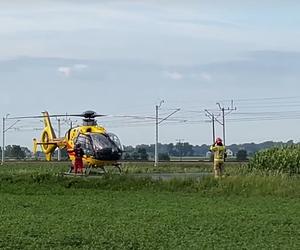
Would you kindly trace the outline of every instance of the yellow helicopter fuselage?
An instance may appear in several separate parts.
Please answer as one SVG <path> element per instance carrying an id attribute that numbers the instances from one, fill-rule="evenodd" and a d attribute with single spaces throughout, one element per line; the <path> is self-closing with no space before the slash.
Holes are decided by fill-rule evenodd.
<path id="1" fill-rule="evenodd" d="M 88 120 L 87 125 L 78 126 L 70 129 L 66 132 L 65 137 L 57 138 L 53 129 L 48 112 L 43 112 L 44 122 L 45 127 L 42 134 L 40 143 L 34 138 L 34 149 L 35 153 L 39 144 L 42 150 L 45 154 L 46 160 L 50 161 L 52 159 L 52 155 L 57 148 L 61 149 L 66 148 L 68 153 L 69 158 L 73 163 L 75 160 L 75 156 L 74 149 L 76 144 L 80 144 L 84 151 L 83 162 L 85 166 L 92 167 L 101 167 L 111 165 L 117 165 L 122 153 L 121 145 L 118 139 L 115 141 L 109 136 L 112 135 L 117 138 L 114 134 L 108 134 L 105 128 L 96 124 L 94 120 Z"/>
<path id="2" fill-rule="evenodd" d="M 97 126 L 81 126 L 70 129 L 66 134 L 64 139 L 67 143 L 66 142 L 66 146 L 70 160 L 73 162 L 75 161 L 75 155 L 73 151 L 72 150 L 74 149 L 79 137 L 82 136 L 88 137 L 91 134 L 105 134 L 106 132 L 105 128 L 95 125 Z M 100 160 L 89 154 L 85 154 L 83 158 L 84 165 L 91 166 L 100 167 L 110 165 L 114 165 L 118 162 L 115 160 Z M 83 146 L 81 141 L 81 145 L 85 148 L 85 144 Z"/>

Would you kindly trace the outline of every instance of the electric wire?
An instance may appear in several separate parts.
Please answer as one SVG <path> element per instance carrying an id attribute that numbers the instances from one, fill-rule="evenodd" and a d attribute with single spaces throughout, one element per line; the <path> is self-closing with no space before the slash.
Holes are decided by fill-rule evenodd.
<path id="1" fill-rule="evenodd" d="M 274 121 L 300 119 L 300 96 L 291 96 L 287 97 L 275 97 L 253 98 L 237 99 L 233 101 L 238 108 L 237 111 L 230 112 L 230 118 L 229 116 L 229 112 L 226 113 L 226 122 L 251 122 Z M 99 118 L 97 122 L 110 127 L 119 127 L 126 126 L 131 127 L 148 126 L 152 126 L 155 122 L 156 117 L 152 115 L 155 112 L 148 111 L 144 112 L 138 112 L 134 115 L 109 115 Z M 174 125 L 206 123 L 212 122 L 205 116 L 205 109 L 200 107 L 205 105 L 202 103 L 201 105 L 197 104 L 193 105 L 195 109 L 188 107 L 183 108 L 166 122 L 165 125 L 169 125 L 174 126 Z M 36 127 L 43 127 L 42 120 L 37 122 L 29 122 L 22 124 L 14 129 L 20 131 L 33 129 Z M 61 126 L 66 129 L 70 127 L 70 123 L 72 122 L 74 126 L 80 125 L 80 122 L 69 120 L 72 115 L 65 114 Z M 170 111 L 177 110 L 173 108 L 161 108 L 159 120 L 162 120 L 164 116 L 168 115 Z M 216 107 L 208 110 L 215 113 L 215 117 L 220 117 L 221 113 L 220 110 Z M 230 100 L 224 100 L 220 102 L 226 108 L 226 103 L 230 105 Z M 36 118 L 42 118 L 42 116 L 32 116 Z M 175 106 L 180 106 L 178 102 Z M 55 117 L 59 115 L 55 115 L 50 117 Z M 189 104 L 193 104 L 193 102 L 189 102 Z"/>

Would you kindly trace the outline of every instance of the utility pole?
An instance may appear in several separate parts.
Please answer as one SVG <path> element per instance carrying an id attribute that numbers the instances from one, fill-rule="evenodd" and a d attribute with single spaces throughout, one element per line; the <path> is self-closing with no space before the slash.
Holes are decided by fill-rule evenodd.
<path id="1" fill-rule="evenodd" d="M 212 115 L 212 119 L 213 133 L 213 144 L 215 141 L 215 117 L 213 113 Z"/>
<path id="2" fill-rule="evenodd" d="M 5 117 L 3 117 L 2 132 L 2 156 L 1 165 L 3 165 L 5 160 Z"/>
<path id="3" fill-rule="evenodd" d="M 212 138 L 214 144 L 215 141 L 215 121 L 217 121 L 217 120 L 214 113 L 212 113 L 207 110 L 205 110 L 206 114 L 206 117 L 207 115 L 210 119 L 211 117 L 212 125 Z"/>
<path id="4" fill-rule="evenodd" d="M 154 166 L 156 167 L 158 164 L 158 144 L 159 134 L 158 136 L 159 130 L 158 132 L 159 128 L 159 109 L 161 106 L 163 102 L 164 104 L 164 100 L 161 100 L 159 104 L 160 105 L 156 105 L 156 129 L 155 146 L 155 161 Z"/>
<path id="5" fill-rule="evenodd" d="M 154 165 L 155 167 L 158 166 L 158 149 L 159 131 L 159 124 L 166 120 L 174 114 L 181 110 L 179 109 L 177 109 L 168 115 L 164 118 L 163 119 L 159 119 L 159 109 L 164 101 L 163 99 L 162 101 L 160 101 L 159 105 L 156 105 L 156 125 L 155 148 L 155 157 Z"/>
<path id="6" fill-rule="evenodd" d="M 9 114 L 5 114 L 7 115 L 4 118 L 3 116 L 2 133 L 2 156 L 1 165 L 4 165 L 5 159 L 5 134 L 9 129 L 13 128 L 14 125 L 20 121 L 20 120 L 15 121 L 12 125 L 7 128 L 6 127 L 6 121 L 8 118 Z"/>
<path id="7" fill-rule="evenodd" d="M 61 133 L 61 120 L 58 118 L 57 122 L 58 120 L 58 136 L 60 139 Z M 58 151 L 57 160 L 60 161 L 61 161 L 61 151 L 59 147 L 58 146 Z"/>
<path id="8" fill-rule="evenodd" d="M 231 102 L 231 107 L 226 108 L 226 109 L 223 107 L 221 107 L 220 103 L 215 103 L 217 104 L 219 108 L 222 113 L 222 122 L 221 124 L 223 128 L 223 143 L 225 147 L 226 143 L 226 133 L 225 120 L 225 116 L 231 113 L 231 112 L 236 110 L 238 108 L 234 107 L 233 100 Z M 225 115 L 225 110 L 229 112 L 226 114 Z"/>
<path id="9" fill-rule="evenodd" d="M 226 145 L 225 130 L 225 110 L 223 106 L 221 110 L 222 112 L 222 117 L 223 131 L 223 139 L 224 147 Z"/>

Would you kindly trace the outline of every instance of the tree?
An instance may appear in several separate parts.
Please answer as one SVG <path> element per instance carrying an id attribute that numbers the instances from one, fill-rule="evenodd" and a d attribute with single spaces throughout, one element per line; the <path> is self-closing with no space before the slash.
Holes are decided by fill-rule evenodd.
<path id="1" fill-rule="evenodd" d="M 162 161 L 170 161 L 170 156 L 168 154 L 164 153 L 159 153 L 158 155 L 158 159 Z"/>
<path id="2" fill-rule="evenodd" d="M 243 149 L 241 149 L 237 152 L 236 157 L 236 159 L 239 161 L 243 161 L 247 160 L 247 155 L 248 157 L 247 151 Z"/>
<path id="3" fill-rule="evenodd" d="M 11 145 L 7 145 L 5 148 L 5 156 L 8 157 L 12 157 L 12 146 Z"/>
<path id="4" fill-rule="evenodd" d="M 194 152 L 193 150 L 193 146 L 186 142 L 187 143 L 177 143 L 175 146 L 176 151 L 175 152 L 175 156 L 193 156 Z"/>
<path id="5" fill-rule="evenodd" d="M 139 156 L 140 160 L 148 161 L 146 160 L 148 160 L 148 156 L 147 152 L 145 148 L 139 148 L 138 151 Z"/>
<path id="6" fill-rule="evenodd" d="M 193 146 L 191 145 L 187 142 L 186 142 L 184 143 L 183 144 L 183 155 L 186 156 L 192 156 L 194 155 Z"/>
<path id="7" fill-rule="evenodd" d="M 23 151 L 19 145 L 13 145 L 11 148 L 10 157 L 16 158 L 19 159 L 24 159 L 26 156 L 25 152 Z"/>
<path id="8" fill-rule="evenodd" d="M 131 155 L 130 154 L 126 152 L 123 157 L 124 160 L 131 160 Z"/>
<path id="9" fill-rule="evenodd" d="M 133 160 L 139 160 L 140 155 L 139 154 L 138 152 L 134 151 L 131 155 Z"/>
<path id="10" fill-rule="evenodd" d="M 132 146 L 124 146 L 124 152 L 129 153 L 129 154 L 134 152 L 134 147 Z"/>

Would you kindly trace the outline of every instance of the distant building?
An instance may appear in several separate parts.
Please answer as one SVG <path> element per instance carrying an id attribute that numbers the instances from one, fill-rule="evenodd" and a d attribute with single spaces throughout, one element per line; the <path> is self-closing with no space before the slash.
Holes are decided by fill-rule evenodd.
<path id="1" fill-rule="evenodd" d="M 233 151 L 229 149 L 226 150 L 227 156 L 228 158 L 232 158 L 234 155 Z"/>
<path id="2" fill-rule="evenodd" d="M 211 151 L 207 151 L 206 156 L 207 159 L 210 159 L 212 154 L 212 152 Z"/>

